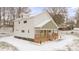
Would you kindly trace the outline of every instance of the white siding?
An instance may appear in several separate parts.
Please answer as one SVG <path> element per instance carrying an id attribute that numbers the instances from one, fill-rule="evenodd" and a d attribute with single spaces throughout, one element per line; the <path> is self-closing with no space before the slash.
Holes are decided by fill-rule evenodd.
<path id="1" fill-rule="evenodd" d="M 26 38 L 30 38 L 34 39 L 35 33 L 35 26 L 36 26 L 42 23 L 43 22 L 47 21 L 48 20 L 52 20 L 52 19 L 48 13 L 46 12 L 43 13 L 38 15 L 32 18 L 26 19 L 28 18 L 24 19 L 24 18 L 22 19 L 17 19 L 14 24 L 14 35 L 17 36 Z M 24 20 L 26 21 L 27 19 L 27 23 L 24 24 Z M 26 31 L 23 33 L 20 31 L 22 30 Z M 28 32 L 29 29 L 29 34 Z M 20 25 L 19 23 L 20 21 Z M 53 21 L 53 23 L 54 23 L 54 22 Z"/>
<path id="2" fill-rule="evenodd" d="M 34 28 L 31 22 L 32 22 L 32 21 L 28 19 L 29 20 L 24 19 L 26 20 L 18 21 L 17 20 L 14 24 L 14 35 L 17 36 L 27 38 L 33 38 L 34 40 Z M 26 22 L 28 23 L 24 23 L 24 21 L 28 21 Z M 25 32 L 22 32 L 23 29 Z M 29 29 L 29 34 L 28 32 Z M 18 23 L 20 22 L 20 24 Z"/>

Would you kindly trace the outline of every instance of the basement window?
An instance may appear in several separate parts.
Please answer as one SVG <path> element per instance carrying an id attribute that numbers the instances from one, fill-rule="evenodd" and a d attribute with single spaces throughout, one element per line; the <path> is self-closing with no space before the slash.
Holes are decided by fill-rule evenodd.
<path id="1" fill-rule="evenodd" d="M 24 21 L 24 23 L 27 23 L 27 21 Z"/>
<path id="2" fill-rule="evenodd" d="M 22 30 L 21 32 L 24 33 L 26 31 Z"/>

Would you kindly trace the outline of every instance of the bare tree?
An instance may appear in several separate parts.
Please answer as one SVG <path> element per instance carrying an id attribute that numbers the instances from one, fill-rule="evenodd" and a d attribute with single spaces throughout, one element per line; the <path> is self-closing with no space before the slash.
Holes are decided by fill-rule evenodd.
<path id="1" fill-rule="evenodd" d="M 0 9 L 0 21 L 1 19 L 1 7 Z"/>
<path id="2" fill-rule="evenodd" d="M 77 8 L 75 17 L 76 21 L 76 27 L 79 28 L 79 8 Z"/>
<path id="3" fill-rule="evenodd" d="M 29 14 L 27 13 L 31 12 L 30 8 L 26 7 L 20 7 L 16 8 L 17 10 L 17 18 L 20 18 L 22 16 L 19 14 L 24 13 Z"/>
<path id="4" fill-rule="evenodd" d="M 66 17 L 67 17 L 67 8 L 65 7 L 48 7 L 47 10 L 50 15 L 54 20 L 57 24 L 58 25 L 59 25 L 64 22 Z"/>
<path id="5" fill-rule="evenodd" d="M 17 18 L 18 18 L 22 17 L 20 15 L 22 12 L 27 14 L 28 13 L 31 11 L 30 8 L 26 7 L 0 7 L 0 26 L 2 23 L 2 26 L 7 25 L 12 25 L 13 21 Z"/>
<path id="6" fill-rule="evenodd" d="M 0 26 L 1 24 L 1 7 L 0 9 Z"/>
<path id="7" fill-rule="evenodd" d="M 32 11 L 29 9 L 31 8 L 26 7 L 22 7 L 21 10 L 21 12 L 23 12 L 27 14 Z"/>
<path id="8" fill-rule="evenodd" d="M 78 21 L 79 19 L 79 8 L 77 8 L 76 13 L 75 19 L 76 18 Z"/>
<path id="9" fill-rule="evenodd" d="M 5 25 L 5 7 L 2 8 L 2 13 L 3 21 L 3 25 Z"/>
<path id="10" fill-rule="evenodd" d="M 20 18 L 21 11 L 21 7 L 18 7 L 17 10 L 17 17 Z"/>

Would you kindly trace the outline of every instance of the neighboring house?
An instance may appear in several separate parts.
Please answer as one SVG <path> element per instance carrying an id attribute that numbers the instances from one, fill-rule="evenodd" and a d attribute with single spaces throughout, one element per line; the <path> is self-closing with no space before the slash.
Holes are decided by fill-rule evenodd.
<path id="1" fill-rule="evenodd" d="M 49 14 L 46 12 L 42 12 L 44 13 L 41 13 L 35 16 L 30 16 L 32 17 L 28 16 L 27 16 L 23 18 L 19 18 L 14 21 L 14 36 L 17 37 L 21 38 L 25 38 L 29 40 L 32 39 L 34 41 L 39 43 L 50 40 L 58 39 L 59 35 L 58 34 L 58 28 L 56 24 Z"/>

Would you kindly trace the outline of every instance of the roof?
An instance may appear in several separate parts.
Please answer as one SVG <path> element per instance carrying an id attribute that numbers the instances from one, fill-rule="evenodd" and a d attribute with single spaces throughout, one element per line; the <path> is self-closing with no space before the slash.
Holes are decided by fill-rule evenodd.
<path id="1" fill-rule="evenodd" d="M 53 24 L 51 24 L 54 28 L 58 28 L 57 24 L 55 22 L 50 15 L 48 14 L 48 12 L 45 11 L 45 12 L 43 12 L 35 16 L 32 17 L 30 17 L 26 19 L 25 18 L 23 19 L 23 18 L 19 18 L 14 21 L 20 21 L 25 19 L 26 20 L 28 19 L 31 20 L 32 23 L 34 23 L 32 24 L 34 27 L 42 27 L 45 26 L 46 28 L 48 27 L 45 26 L 46 24 L 49 24 L 49 22 L 52 22 Z M 48 26 L 48 25 L 47 26 Z"/>
<path id="2" fill-rule="evenodd" d="M 35 26 L 36 27 L 41 27 L 48 23 L 50 20 L 47 20 Z"/>
<path id="3" fill-rule="evenodd" d="M 49 12 L 44 12 L 34 17 L 34 21 L 33 19 L 34 25 L 36 27 L 42 27 L 46 25 L 48 22 L 48 25 L 50 21 L 54 24 L 50 24 L 53 26 L 51 27 L 58 28 L 57 24 L 55 22 L 48 13 Z M 49 26 L 50 26 L 50 25 L 49 24 Z"/>
<path id="4" fill-rule="evenodd" d="M 42 29 L 57 29 L 57 26 L 51 21 L 53 20 L 50 21 L 44 25 L 43 24 Z"/>

